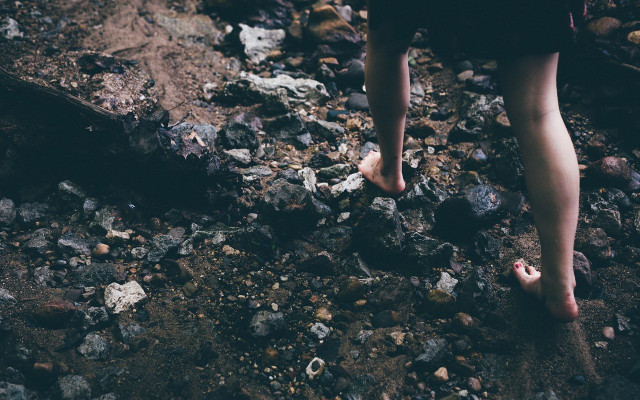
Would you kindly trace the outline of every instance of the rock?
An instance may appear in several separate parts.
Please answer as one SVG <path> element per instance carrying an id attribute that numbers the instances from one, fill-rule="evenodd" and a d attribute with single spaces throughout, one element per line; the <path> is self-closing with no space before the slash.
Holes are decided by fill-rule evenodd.
<path id="1" fill-rule="evenodd" d="M 437 382 L 447 382 L 449 379 L 448 370 L 444 367 L 439 367 L 433 374 L 433 379 Z"/>
<path id="2" fill-rule="evenodd" d="M 431 183 L 429 178 L 423 175 L 421 175 L 415 185 L 406 189 L 404 193 L 398 200 L 398 205 L 406 208 L 423 206 L 428 205 L 437 205 L 446 199 L 447 195 L 444 191 L 436 187 Z"/>
<path id="3" fill-rule="evenodd" d="M 269 136 L 289 144 L 293 144 L 296 148 L 303 149 L 309 147 L 313 142 L 311 135 L 308 131 L 304 122 L 297 113 L 291 113 L 277 117 L 268 123 L 267 128 L 267 132 Z"/>
<path id="4" fill-rule="evenodd" d="M 605 265 L 609 262 L 613 255 L 610 245 L 609 239 L 604 231 L 600 228 L 588 228 L 584 229 L 578 229 L 576 237 L 575 246 L 576 250 L 581 252 L 598 267 Z"/>
<path id="5" fill-rule="evenodd" d="M 605 16 L 594 20 L 590 22 L 587 26 L 587 30 L 598 37 L 605 38 L 611 36 L 613 32 L 619 29 L 622 25 L 621 21 L 615 18 Z"/>
<path id="6" fill-rule="evenodd" d="M 156 263 L 162 260 L 168 253 L 173 251 L 177 249 L 181 242 L 181 238 L 176 238 L 170 235 L 159 235 L 155 236 L 151 242 L 151 247 L 147 255 L 148 262 Z"/>
<path id="7" fill-rule="evenodd" d="M 428 371 L 432 371 L 437 368 L 450 357 L 446 339 L 438 338 L 430 338 L 423 345 L 423 352 L 415 358 L 413 364 L 415 369 L 420 372 Z"/>
<path id="8" fill-rule="evenodd" d="M 449 316 L 455 312 L 456 301 L 454 297 L 450 294 L 440 289 L 433 289 L 428 292 L 424 302 L 424 305 L 427 311 L 428 312 L 434 315 L 441 316 Z"/>
<path id="9" fill-rule="evenodd" d="M 321 179 L 328 181 L 332 179 L 345 179 L 349 174 L 351 170 L 351 165 L 347 164 L 334 164 L 334 165 L 327 167 L 319 169 L 317 176 Z"/>
<path id="10" fill-rule="evenodd" d="M 591 271 L 591 265 L 588 259 L 583 253 L 574 250 L 573 257 L 573 268 L 576 281 L 575 294 L 581 297 L 588 297 L 591 292 L 593 284 L 593 277 Z"/>
<path id="11" fill-rule="evenodd" d="M 468 331 L 472 331 L 476 327 L 476 323 L 474 319 L 471 315 L 465 313 L 459 312 L 454 315 L 453 319 L 453 323 L 456 328 L 463 332 Z"/>
<path id="12" fill-rule="evenodd" d="M 91 253 L 94 257 L 99 258 L 103 258 L 109 255 L 110 251 L 110 246 L 106 244 L 102 243 L 98 243 L 93 249 Z M 113 232 L 115 231 L 111 231 L 109 232 Z"/>
<path id="13" fill-rule="evenodd" d="M 59 395 L 62 400 L 89 400 L 91 396 L 91 387 L 84 377 L 77 375 L 67 375 L 59 379 L 57 385 Z"/>
<path id="14" fill-rule="evenodd" d="M 227 83 L 223 88 L 221 95 L 226 98 L 234 98 L 240 100 L 241 103 L 246 104 L 269 102 L 282 96 L 290 103 L 296 105 L 301 103 L 308 102 L 315 104 L 321 103 L 329 99 L 330 97 L 324 85 L 316 80 L 301 78 L 295 79 L 285 74 L 280 74 L 273 78 L 262 78 L 258 76 L 242 72 L 239 77 L 234 80 Z"/>
<path id="15" fill-rule="evenodd" d="M 331 187 L 331 193 L 333 197 L 340 197 L 345 194 L 354 195 L 354 197 L 358 194 L 363 193 L 365 186 L 365 179 L 361 173 L 357 172 L 348 176 L 345 180 Z"/>
<path id="16" fill-rule="evenodd" d="M 123 343 L 128 344 L 132 344 L 136 338 L 145 333 L 146 333 L 146 329 L 138 324 L 134 322 L 120 321 L 116 329 L 116 335 Z"/>
<path id="17" fill-rule="evenodd" d="M 608 156 L 589 165 L 588 171 L 591 178 L 597 183 L 605 187 L 616 187 L 622 189 L 627 189 L 632 182 L 632 170 L 625 159 L 612 156 Z"/>
<path id="18" fill-rule="evenodd" d="M 604 327 L 602 331 L 603 337 L 610 341 L 613 341 L 615 338 L 615 332 L 613 327 L 607 326 L 609 327 Z"/>
<path id="19" fill-rule="evenodd" d="M 395 326 L 401 323 L 401 317 L 399 313 L 395 311 L 391 310 L 384 310 L 374 314 L 371 320 L 374 327 L 381 328 L 385 328 Z"/>
<path id="20" fill-rule="evenodd" d="M 67 232 L 61 236 L 58 240 L 58 247 L 62 253 L 68 257 L 77 256 L 87 256 L 91 255 L 91 246 L 93 245 L 83 238 L 77 236 L 73 233 Z"/>
<path id="21" fill-rule="evenodd" d="M 472 63 L 468 60 L 464 60 L 459 62 L 454 65 L 454 69 L 456 73 L 460 73 L 466 71 L 473 70 L 474 68 Z"/>
<path id="22" fill-rule="evenodd" d="M 439 289 L 451 295 L 453 291 L 458 282 L 458 280 L 452 277 L 446 272 L 442 271 L 439 280 L 436 284 L 436 289 Z"/>
<path id="23" fill-rule="evenodd" d="M 334 122 L 330 122 L 322 120 L 310 121 L 312 122 L 307 123 L 307 128 L 311 134 L 319 136 L 323 139 L 327 140 L 332 142 L 344 135 L 345 129 L 339 124 Z"/>
<path id="24" fill-rule="evenodd" d="M 66 180 L 67 181 L 60 182 L 58 186 L 58 193 L 62 200 L 74 204 L 82 204 L 87 195 L 84 192 L 79 186 L 74 183 L 70 181 Z"/>
<path id="25" fill-rule="evenodd" d="M 371 151 L 375 151 L 378 152 L 380 151 L 378 143 L 374 143 L 367 141 L 361 148 L 359 152 L 359 157 L 362 159 L 366 157 Z"/>
<path id="26" fill-rule="evenodd" d="M 618 375 L 614 375 L 609 377 L 602 383 L 593 389 L 588 398 L 590 400 L 633 400 L 637 399 L 640 392 L 640 385 L 633 383 L 626 378 Z"/>
<path id="27" fill-rule="evenodd" d="M 0 24 L 0 33 L 5 39 L 9 40 L 13 40 L 17 38 L 21 38 L 25 35 L 20 31 L 19 26 L 16 20 L 11 18 L 7 17 L 2 20 L 2 24 Z"/>
<path id="28" fill-rule="evenodd" d="M 257 27 L 250 27 L 242 23 L 238 25 L 241 30 L 239 34 L 239 38 L 244 47 L 244 51 L 249 60 L 255 64 L 259 64 L 263 61 L 266 60 L 271 51 L 278 49 L 284 41 L 286 33 L 283 29 L 274 29 L 270 30 Z"/>
<path id="29" fill-rule="evenodd" d="M 264 213 L 275 221 L 277 225 L 282 227 L 287 225 L 291 228 L 291 222 L 294 220 L 296 225 L 303 225 L 307 224 L 315 219 L 315 212 L 311 193 L 308 189 L 301 185 L 293 184 L 282 178 L 279 178 L 272 182 L 262 198 L 262 204 Z"/>
<path id="30" fill-rule="evenodd" d="M 367 97 L 365 94 L 357 93 L 353 92 L 349 97 L 345 105 L 347 109 L 358 111 L 369 111 L 369 105 Z"/>
<path id="31" fill-rule="evenodd" d="M 109 320 L 109 316 L 106 309 L 103 307 L 90 307 L 84 315 L 82 323 L 82 327 L 85 331 L 93 329 L 98 329 L 108 324 Z"/>
<path id="32" fill-rule="evenodd" d="M 247 149 L 232 149 L 230 150 L 224 150 L 224 154 L 226 154 L 229 158 L 238 163 L 245 166 L 250 164 L 252 160 L 250 151 Z"/>
<path id="33" fill-rule="evenodd" d="M 244 149 L 249 149 L 254 150 L 258 148 L 258 140 L 256 135 L 257 133 L 254 127 L 249 124 L 238 122 L 230 122 L 223 126 L 221 130 L 221 136 L 223 144 L 226 148 L 237 149 L 235 148 Z"/>
<path id="34" fill-rule="evenodd" d="M 597 213 L 593 220 L 593 225 L 596 227 L 601 228 L 608 234 L 612 236 L 617 236 L 621 232 L 622 228 L 622 224 L 621 215 L 619 211 L 612 209 L 600 209 Z"/>
<path id="35" fill-rule="evenodd" d="M 271 258 L 278 248 L 278 240 L 274 229 L 268 225 L 251 224 L 242 228 L 238 231 L 234 232 L 229 241 L 229 244 L 235 248 L 241 248 L 248 252 L 251 252 L 260 257 Z"/>
<path id="36" fill-rule="evenodd" d="M 485 95 L 472 93 L 467 91 L 463 91 L 461 103 L 459 110 L 461 117 L 449 133 L 449 142 L 455 142 L 474 141 L 478 139 L 492 123 L 497 115 L 504 111 L 504 106 L 502 97 L 498 96 Z"/>
<path id="37" fill-rule="evenodd" d="M 57 300 L 53 300 L 40 305 L 36 309 L 33 313 L 34 318 L 38 321 L 39 324 L 45 327 L 54 329 L 64 327 L 81 319 L 82 315 L 74 304 L 68 301 Z"/>
<path id="38" fill-rule="evenodd" d="M 284 330 L 286 325 L 283 313 L 279 312 L 259 311 L 251 319 L 249 328 L 251 335 L 255 338 L 264 338 L 280 332 Z"/>
<path id="39" fill-rule="evenodd" d="M 440 204 L 435 214 L 436 222 L 443 232 L 453 235 L 462 236 L 469 236 L 474 233 L 477 229 L 489 226 L 498 221 L 505 213 L 506 204 L 502 195 L 489 185 L 478 185 L 462 190 L 460 194 L 454 197 L 449 197 Z"/>
<path id="40" fill-rule="evenodd" d="M 318 5 L 312 9 L 309 19 L 309 23 L 307 28 L 309 36 L 317 43 L 330 45 L 334 48 L 344 51 L 354 50 L 359 42 L 359 38 L 355 30 L 338 12 L 335 8 L 330 5 Z"/>
<path id="41" fill-rule="evenodd" d="M 476 378 L 470 376 L 467 380 L 467 385 L 471 391 L 475 392 L 479 392 L 482 390 L 482 386 L 480 381 Z"/>
<path id="42" fill-rule="evenodd" d="M 333 258 L 329 252 L 323 250 L 315 244 L 314 244 L 296 240 L 293 243 L 296 262 L 296 269 L 300 271 L 310 272 L 314 274 L 325 276 L 334 272 L 335 267 L 333 263 Z"/>
<path id="43" fill-rule="evenodd" d="M 0 309 L 7 308 L 10 306 L 14 305 L 18 302 L 16 300 L 6 289 L 0 288 Z"/>
<path id="44" fill-rule="evenodd" d="M 23 385 L 15 384 L 7 382 L 0 382 L 0 399 L 7 400 L 30 400 L 34 398 L 29 391 Z"/>
<path id="45" fill-rule="evenodd" d="M 78 348 L 78 352 L 86 358 L 90 360 L 103 360 L 107 358 L 109 350 L 108 344 L 105 338 L 97 334 L 89 333 Z"/>
<path id="46" fill-rule="evenodd" d="M 309 379 L 313 379 L 324 371 L 325 361 L 317 357 L 314 357 L 311 361 L 307 366 L 305 370 L 306 373 L 309 377 Z"/>
<path id="47" fill-rule="evenodd" d="M 96 212 L 93 220 L 90 224 L 91 230 L 99 234 L 105 234 L 109 231 L 113 229 L 113 224 L 115 220 L 115 209 L 111 207 L 104 207 Z"/>
<path id="48" fill-rule="evenodd" d="M 524 186 L 524 169 L 519 150 L 518 142 L 513 136 L 499 141 L 495 150 L 495 162 L 494 164 L 496 173 L 503 183 L 507 186 L 518 189 Z"/>
<path id="49" fill-rule="evenodd" d="M 629 32 L 629 33 L 627 36 L 627 40 L 631 43 L 636 45 L 640 45 L 640 30 L 636 30 L 636 31 Z"/>
<path id="50" fill-rule="evenodd" d="M 490 262 L 498 259 L 500 254 L 501 244 L 502 246 L 501 240 L 485 230 L 480 230 L 475 234 L 473 239 L 474 245 L 474 252 L 480 262 Z"/>
<path id="51" fill-rule="evenodd" d="M 472 272 L 462 282 L 458 299 L 461 307 L 463 311 L 478 315 L 483 316 L 493 308 L 494 294 L 492 285 L 481 266 L 475 266 Z"/>
<path id="52" fill-rule="evenodd" d="M 401 254 L 403 246 L 404 235 L 401 227 L 400 216 L 395 201 L 390 198 L 376 197 L 364 213 L 354 232 L 356 241 L 359 243 L 360 247 L 366 251 L 366 255 L 379 260 L 389 260 Z"/>
<path id="53" fill-rule="evenodd" d="M 303 186 L 312 193 L 315 193 L 317 189 L 316 186 L 317 181 L 316 180 L 316 174 L 310 167 L 305 167 L 298 171 L 299 176 L 302 180 Z"/>
<path id="54" fill-rule="evenodd" d="M 316 323 L 310 328 L 310 332 L 318 338 L 318 340 L 322 340 L 326 338 L 330 333 L 330 329 L 328 327 L 321 323 Z"/>
<path id="55" fill-rule="evenodd" d="M 351 60 L 348 64 L 346 69 L 338 73 L 338 79 L 342 85 L 349 87 L 360 89 L 364 84 L 365 69 L 365 65 L 362 61 L 358 60 Z"/>
<path id="56" fill-rule="evenodd" d="M 98 263 L 94 262 L 89 265 L 85 265 L 79 266 L 74 270 L 69 273 L 69 280 L 76 285 L 86 287 L 98 287 L 102 285 L 106 285 L 112 283 L 115 279 L 116 275 L 116 271 L 112 263 Z"/>
<path id="57" fill-rule="evenodd" d="M 630 332 L 632 328 L 631 323 L 631 319 L 628 317 L 624 315 L 620 314 L 615 314 L 616 320 L 616 327 L 619 333 L 628 333 Z"/>
<path id="58" fill-rule="evenodd" d="M 364 295 L 365 289 L 364 285 L 357 278 L 353 277 L 348 277 L 342 281 L 339 285 L 339 289 L 335 299 L 339 302 L 352 302 L 359 299 Z"/>
<path id="59" fill-rule="evenodd" d="M 143 289 L 137 281 L 131 281 L 123 285 L 112 283 L 105 288 L 104 297 L 106 307 L 114 314 L 118 314 L 131 308 L 147 298 L 147 296 Z"/>
<path id="60" fill-rule="evenodd" d="M 85 219 L 87 219 L 91 218 L 94 214 L 98 207 L 98 202 L 96 199 L 90 198 L 86 198 L 83 203 L 83 215 Z"/>
<path id="61" fill-rule="evenodd" d="M 410 269 L 420 272 L 431 269 L 435 266 L 442 265 L 448 265 L 450 260 L 453 255 L 454 248 L 450 243 L 441 241 L 416 232 L 409 232 L 405 238 L 403 255 L 405 260 Z"/>
<path id="62" fill-rule="evenodd" d="M 45 217 L 48 207 L 45 203 L 24 203 L 17 208 L 17 212 L 19 219 L 19 221 L 25 224 L 31 224 Z"/>
<path id="63" fill-rule="evenodd" d="M 51 231 L 46 228 L 41 228 L 34 231 L 30 236 L 29 240 L 25 243 L 24 248 L 26 252 L 38 255 L 45 255 L 47 251 L 51 246 L 49 239 Z"/>
<path id="64" fill-rule="evenodd" d="M 8 226 L 12 225 L 15 220 L 17 214 L 16 209 L 14 202 L 10 199 L 0 199 L 0 227 L 4 226 Z"/>

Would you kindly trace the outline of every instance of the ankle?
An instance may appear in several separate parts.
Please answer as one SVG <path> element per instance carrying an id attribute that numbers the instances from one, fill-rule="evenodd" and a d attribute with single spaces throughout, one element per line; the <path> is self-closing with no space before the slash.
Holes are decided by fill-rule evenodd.
<path id="1" fill-rule="evenodd" d="M 386 163 L 381 156 L 380 163 L 380 174 L 386 178 L 398 181 L 402 181 L 403 179 L 401 162 L 396 162 Z"/>

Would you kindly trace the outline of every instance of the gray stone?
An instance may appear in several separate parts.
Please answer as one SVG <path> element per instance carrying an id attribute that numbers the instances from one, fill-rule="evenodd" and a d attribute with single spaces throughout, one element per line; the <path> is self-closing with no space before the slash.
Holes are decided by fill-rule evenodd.
<path id="1" fill-rule="evenodd" d="M 93 220 L 90 225 L 90 228 L 95 232 L 101 234 L 105 234 L 109 231 L 113 229 L 113 224 L 115 220 L 115 209 L 112 207 L 104 207 L 96 212 Z"/>
<path id="2" fill-rule="evenodd" d="M 441 272 L 441 275 L 439 280 L 436 284 L 436 288 L 444 291 L 447 293 L 452 294 L 453 291 L 458 282 L 458 280 L 452 277 L 446 272 Z"/>
<path id="3" fill-rule="evenodd" d="M 359 244 L 365 251 L 363 254 L 377 261 L 389 260 L 401 254 L 403 246 L 404 235 L 402 230 L 399 213 L 396 204 L 394 200 L 390 198 L 376 197 L 364 213 L 357 226 L 354 232 Z"/>
<path id="4" fill-rule="evenodd" d="M 159 235 L 154 237 L 151 243 L 151 247 L 147 255 L 148 262 L 156 263 L 163 259 L 169 252 L 177 249 L 181 242 L 181 239 L 173 237 L 169 235 Z"/>
<path id="5" fill-rule="evenodd" d="M 25 251 L 38 255 L 44 255 L 51 246 L 49 239 L 51 232 L 48 228 L 40 228 L 32 233 L 29 240 L 25 243 L 24 247 Z"/>
<path id="6" fill-rule="evenodd" d="M 250 151 L 247 149 L 231 149 L 222 151 L 232 160 L 242 165 L 246 165 L 250 164 L 252 160 Z"/>
<path id="7" fill-rule="evenodd" d="M 112 283 L 105 288 L 104 296 L 105 300 L 105 305 L 115 314 L 128 310 L 137 304 L 145 300 L 147 296 L 140 284 L 135 281 L 131 281 L 123 285 L 120 285 L 116 283 Z"/>
<path id="8" fill-rule="evenodd" d="M 431 372 L 442 365 L 443 361 L 450 356 L 447 345 L 446 339 L 438 338 L 433 338 L 427 340 L 423 345 L 423 352 L 415 358 L 413 363 L 416 370 L 421 371 L 427 371 Z"/>
<path id="9" fill-rule="evenodd" d="M 484 270 L 481 266 L 475 266 L 473 270 L 465 279 L 462 283 L 459 296 L 459 302 L 463 310 L 472 314 L 483 316 L 493 307 L 494 296 L 493 287 Z"/>
<path id="10" fill-rule="evenodd" d="M 62 252 L 64 254 L 68 256 L 78 256 L 82 255 L 87 256 L 91 255 L 91 244 L 87 240 L 72 233 L 68 232 L 61 236 L 58 240 L 58 247 Z"/>
<path id="11" fill-rule="evenodd" d="M 66 180 L 67 181 L 60 182 L 58 186 L 58 192 L 60 196 L 64 201 L 81 203 L 86 198 L 86 194 L 84 192 L 79 186 L 74 183 L 70 181 Z"/>
<path id="12" fill-rule="evenodd" d="M 319 169 L 317 176 L 321 179 L 325 180 L 338 179 L 345 179 L 350 173 L 351 169 L 351 165 L 347 164 L 334 164 L 334 165 L 327 167 Z"/>
<path id="13" fill-rule="evenodd" d="M 88 400 L 91 396 L 91 387 L 84 377 L 77 375 L 67 375 L 59 379 L 57 383 L 59 395 L 62 400 Z"/>
<path id="14" fill-rule="evenodd" d="M 252 318 L 250 322 L 250 332 L 253 337 L 258 338 L 268 337 L 285 329 L 285 323 L 283 312 L 258 311 Z"/>
<path id="15" fill-rule="evenodd" d="M 478 94 L 472 93 L 464 90 L 462 94 L 462 99 L 459 111 L 461 117 L 449 134 L 449 139 L 451 142 L 474 141 L 480 137 L 492 123 L 497 115 L 504 111 L 504 103 L 502 97 Z"/>
<path id="16" fill-rule="evenodd" d="M 33 397 L 29 392 L 23 385 L 15 384 L 7 382 L 0 382 L 0 399 L 5 400 L 29 400 L 33 398 Z"/>
<path id="17" fill-rule="evenodd" d="M 348 99 L 345 105 L 347 109 L 359 111 L 369 111 L 369 105 L 367 97 L 365 94 L 357 93 L 352 93 Z"/>
<path id="18" fill-rule="evenodd" d="M 257 27 L 250 27 L 241 23 L 239 26 L 241 30 L 239 34 L 239 38 L 244 47 L 244 51 L 249 60 L 255 64 L 258 64 L 267 59 L 270 52 L 278 48 L 284 41 L 286 34 L 283 29 L 276 29 L 270 30 Z"/>
<path id="19" fill-rule="evenodd" d="M 310 332 L 318 338 L 318 340 L 322 340 L 326 338 L 330 333 L 330 329 L 328 327 L 321 323 L 317 322 L 310 328 Z"/>
<path id="20" fill-rule="evenodd" d="M 138 324 L 134 322 L 130 321 L 120 321 L 117 326 L 116 333 L 117 337 L 124 343 L 129 344 L 133 343 L 134 339 L 142 334 L 146 333 L 146 329 Z"/>
<path id="21" fill-rule="evenodd" d="M 337 197 L 347 194 L 356 196 L 357 193 L 362 193 L 365 188 L 365 179 L 361 173 L 357 172 L 348 176 L 345 180 L 331 187 L 331 192 L 332 196 Z"/>
<path id="22" fill-rule="evenodd" d="M 309 131 L 313 134 L 317 135 L 326 140 L 330 141 L 334 141 L 340 137 L 345 134 L 345 129 L 339 124 L 334 122 L 330 122 L 322 120 L 312 121 L 306 124 Z"/>
<path id="23" fill-rule="evenodd" d="M 21 38 L 25 35 L 20 30 L 17 21 L 11 18 L 7 17 L 7 18 L 3 19 L 0 25 L 0 33 L 5 39 L 9 40 L 13 40 L 17 38 Z"/>
<path id="24" fill-rule="evenodd" d="M 82 322 L 82 326 L 84 330 L 96 329 L 103 326 L 108 324 L 109 320 L 109 316 L 106 309 L 103 307 L 90 307 L 85 314 Z"/>
<path id="25" fill-rule="evenodd" d="M 78 348 L 78 352 L 86 358 L 92 360 L 102 360 L 107 358 L 109 350 L 108 344 L 105 338 L 97 334 L 88 333 L 85 338 Z"/>
<path id="26" fill-rule="evenodd" d="M 27 224 L 31 224 L 41 219 L 45 216 L 48 209 L 47 205 L 43 203 L 24 203 L 18 207 L 17 211 L 20 222 Z"/>
<path id="27" fill-rule="evenodd" d="M 14 223 L 17 212 L 14 202 L 10 199 L 0 199 L 0 226 L 8 226 Z"/>
<path id="28" fill-rule="evenodd" d="M 239 122 L 230 122 L 223 126 L 221 130 L 221 136 L 224 147 L 233 149 L 238 148 L 242 149 L 243 148 L 254 150 L 258 148 L 258 141 L 256 128 L 250 124 Z"/>
<path id="29" fill-rule="evenodd" d="M 223 89 L 222 95 L 226 97 L 240 98 L 245 102 L 251 103 L 269 101 L 276 97 L 283 96 L 292 104 L 299 104 L 305 102 L 318 103 L 329 99 L 330 97 L 324 85 L 316 80 L 301 78 L 295 79 L 285 74 L 280 74 L 273 78 L 262 78 L 255 75 L 242 72 L 238 78 L 226 84 Z"/>
<path id="30" fill-rule="evenodd" d="M 0 288 L 0 308 L 3 308 L 11 306 L 16 304 L 17 302 L 15 298 L 5 289 L 4 288 Z"/>

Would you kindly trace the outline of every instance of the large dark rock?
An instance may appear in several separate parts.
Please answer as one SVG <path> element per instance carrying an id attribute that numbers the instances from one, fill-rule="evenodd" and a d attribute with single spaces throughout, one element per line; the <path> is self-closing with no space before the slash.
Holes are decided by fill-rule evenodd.
<path id="1" fill-rule="evenodd" d="M 494 296 L 493 287 L 482 266 L 475 266 L 473 270 L 464 280 L 461 285 L 458 301 L 463 311 L 482 317 L 494 307 Z"/>
<path id="2" fill-rule="evenodd" d="M 274 221 L 276 226 L 289 231 L 307 226 L 317 218 L 317 215 L 311 192 L 303 186 L 291 183 L 282 178 L 278 178 L 270 184 L 262 199 L 262 207 L 266 215 Z"/>
<path id="3" fill-rule="evenodd" d="M 333 273 L 335 268 L 334 264 L 333 257 L 329 252 L 312 243 L 305 242 L 300 240 L 294 240 L 292 245 L 296 264 L 296 269 L 301 271 L 310 272 L 319 275 L 328 275 Z"/>
<path id="4" fill-rule="evenodd" d="M 358 111 L 365 111 L 369 110 L 369 105 L 367 97 L 365 94 L 357 93 L 352 93 L 349 97 L 345 105 L 346 105 L 347 109 Z"/>
<path id="5" fill-rule="evenodd" d="M 403 254 L 406 266 L 410 270 L 414 270 L 422 273 L 437 268 L 448 265 L 451 258 L 454 252 L 454 247 L 450 243 L 441 241 L 424 235 L 417 232 L 411 232 L 406 236 Z"/>
<path id="6" fill-rule="evenodd" d="M 229 244 L 233 247 L 239 249 L 243 249 L 264 258 L 269 259 L 277 253 L 278 245 L 278 240 L 275 231 L 271 226 L 267 225 L 251 224 L 236 231 L 232 234 L 229 240 Z"/>
<path id="7" fill-rule="evenodd" d="M 156 263 L 163 259 L 166 255 L 176 250 L 180 244 L 182 240 L 173 236 L 169 235 L 159 235 L 154 237 L 151 243 L 151 247 L 147 256 L 149 262 Z"/>
<path id="8" fill-rule="evenodd" d="M 360 38 L 356 31 L 337 11 L 332 5 L 318 5 L 312 9 L 307 28 L 307 34 L 315 43 L 325 45 L 328 50 L 325 50 L 326 55 L 336 55 L 352 53 L 359 48 Z"/>
<path id="9" fill-rule="evenodd" d="M 404 237 L 402 230 L 399 213 L 395 201 L 389 198 L 376 197 L 359 221 L 354 233 L 359 247 L 364 250 L 362 255 L 370 259 L 384 262 L 392 260 L 402 253 Z"/>
<path id="10" fill-rule="evenodd" d="M 474 244 L 474 254 L 478 259 L 479 261 L 484 263 L 496 260 L 499 256 L 502 243 L 500 239 L 492 234 L 485 230 L 481 230 L 476 233 L 473 240 Z"/>
<path id="11" fill-rule="evenodd" d="M 223 144 L 226 148 L 255 149 L 258 147 L 258 141 L 255 128 L 249 124 L 238 122 L 229 122 L 222 128 L 221 133 Z"/>
<path id="12" fill-rule="evenodd" d="M 45 217 L 48 208 L 47 204 L 43 203 L 24 203 L 19 206 L 17 210 L 19 221 L 25 224 L 31 224 Z"/>
<path id="13" fill-rule="evenodd" d="M 421 175 L 413 186 L 407 188 L 400 198 L 398 200 L 398 206 L 402 209 L 412 207 L 422 207 L 428 205 L 437 205 L 447 198 L 447 194 L 443 190 L 431 183 L 429 178 L 423 175 Z"/>
<path id="14" fill-rule="evenodd" d="M 415 369 L 420 372 L 426 371 L 431 372 L 442 366 L 443 362 L 449 358 L 450 356 L 446 339 L 440 338 L 433 338 L 426 341 L 423 346 L 423 352 L 414 359 L 413 364 Z"/>
<path id="15" fill-rule="evenodd" d="M 313 142 L 311 135 L 301 117 L 296 113 L 290 113 L 285 115 L 277 117 L 267 123 L 266 131 L 269 136 L 288 144 L 291 144 L 300 149 L 308 148 Z"/>
<path id="16" fill-rule="evenodd" d="M 575 242 L 575 249 L 585 254 L 595 267 L 599 267 L 607 265 L 611 260 L 613 255 L 609 239 L 605 231 L 600 228 L 588 228 L 584 229 L 578 229 Z"/>
<path id="17" fill-rule="evenodd" d="M 524 169 L 521 158 L 517 141 L 514 137 L 499 140 L 495 150 L 495 160 L 494 165 L 496 174 L 505 185 L 514 188 L 519 188 L 524 187 Z"/>
<path id="18" fill-rule="evenodd" d="M 439 229 L 444 233 L 460 237 L 469 237 L 476 231 L 481 228 L 490 226 L 496 222 L 505 215 L 506 207 L 505 201 L 502 195 L 496 190 L 488 185 L 478 185 L 464 189 L 458 196 L 448 198 L 442 202 L 436 211 L 435 218 Z"/>
<path id="19" fill-rule="evenodd" d="M 113 264 L 109 263 L 98 263 L 94 262 L 89 265 L 80 265 L 69 273 L 69 280 L 74 284 L 78 286 L 91 287 L 98 287 L 101 285 L 107 285 L 115 281 L 116 271 Z"/>
<path id="20" fill-rule="evenodd" d="M 625 159 L 612 156 L 608 156 L 589 165 L 588 172 L 590 177 L 595 183 L 605 187 L 613 187 L 625 190 L 637 190 L 640 186 L 640 175 L 630 167 Z"/>
<path id="21" fill-rule="evenodd" d="M 504 111 L 504 105 L 501 97 L 487 95 L 475 94 L 464 90 L 459 110 L 461 116 L 459 120 L 449 133 L 449 142 L 477 141 L 484 133 L 485 134 L 497 115 Z"/>
<path id="22" fill-rule="evenodd" d="M 58 247 L 60 251 L 64 254 L 68 256 L 81 256 L 79 255 L 88 256 L 91 254 L 91 242 L 72 233 L 69 232 L 62 235 L 58 240 Z"/>

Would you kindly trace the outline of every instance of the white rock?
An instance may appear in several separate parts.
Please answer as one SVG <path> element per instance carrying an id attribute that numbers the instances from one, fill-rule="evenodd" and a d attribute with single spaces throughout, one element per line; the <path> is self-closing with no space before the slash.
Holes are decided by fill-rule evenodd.
<path id="1" fill-rule="evenodd" d="M 270 30 L 257 27 L 253 28 L 243 24 L 239 24 L 241 31 L 239 34 L 239 38 L 245 48 L 245 53 L 250 60 L 255 64 L 258 64 L 266 59 L 271 51 L 277 49 L 284 41 L 286 34 L 283 29 L 276 29 Z"/>
<path id="2" fill-rule="evenodd" d="M 352 193 L 356 191 L 364 189 L 365 179 L 361 173 L 357 172 L 348 176 L 345 180 L 331 187 L 331 192 L 334 197 L 337 197 L 344 193 Z"/>
<path id="3" fill-rule="evenodd" d="M 338 215 L 337 222 L 340 223 L 345 221 L 349 219 L 350 215 L 350 212 L 343 212 Z"/>
<path id="4" fill-rule="evenodd" d="M 105 288 L 105 305 L 110 309 L 112 313 L 117 314 L 134 306 L 148 297 L 138 282 L 134 281 L 131 281 L 123 285 L 112 283 Z"/>
<path id="5" fill-rule="evenodd" d="M 330 330 L 328 327 L 321 323 L 317 322 L 310 328 L 310 332 L 316 336 L 319 340 L 323 340 L 324 339 L 330 334 Z"/>
<path id="6" fill-rule="evenodd" d="M 231 158 L 237 162 L 243 165 L 247 165 L 251 163 L 251 152 L 247 149 L 231 149 L 222 151 Z"/>
<path id="7" fill-rule="evenodd" d="M 326 100 L 330 98 L 325 86 L 322 83 L 315 80 L 302 78 L 295 79 L 285 74 L 281 74 L 271 78 L 262 78 L 256 75 L 250 74 L 243 71 L 237 79 L 226 84 L 225 87 L 227 90 L 235 86 L 237 92 L 240 88 L 248 94 L 266 97 L 278 96 L 281 91 L 284 91 L 289 102 L 295 105 L 303 103 L 307 101 L 313 102 L 321 100 Z"/>
<path id="8" fill-rule="evenodd" d="M 0 33 L 5 39 L 12 40 L 18 37 L 22 38 L 24 33 L 20 32 L 18 22 L 11 18 L 6 18 L 0 26 Z"/>
<path id="9" fill-rule="evenodd" d="M 436 288 L 444 291 L 450 294 L 452 293 L 455 287 L 458 282 L 458 280 L 452 277 L 446 272 L 442 272 L 441 275 L 440 279 L 436 284 Z"/>
<path id="10" fill-rule="evenodd" d="M 317 181 L 316 178 L 315 173 L 312 168 L 305 167 L 298 171 L 298 175 L 303 179 L 303 184 L 306 189 L 313 193 L 316 191 L 316 185 Z"/>
<path id="11" fill-rule="evenodd" d="M 311 361 L 306 368 L 305 372 L 309 377 L 309 379 L 314 379 L 314 377 L 319 375 L 323 372 L 325 365 L 325 361 L 317 357 L 316 357 L 311 360 Z"/>
<path id="12" fill-rule="evenodd" d="M 16 300 L 6 289 L 0 288 L 0 307 L 8 306 L 16 304 Z"/>

